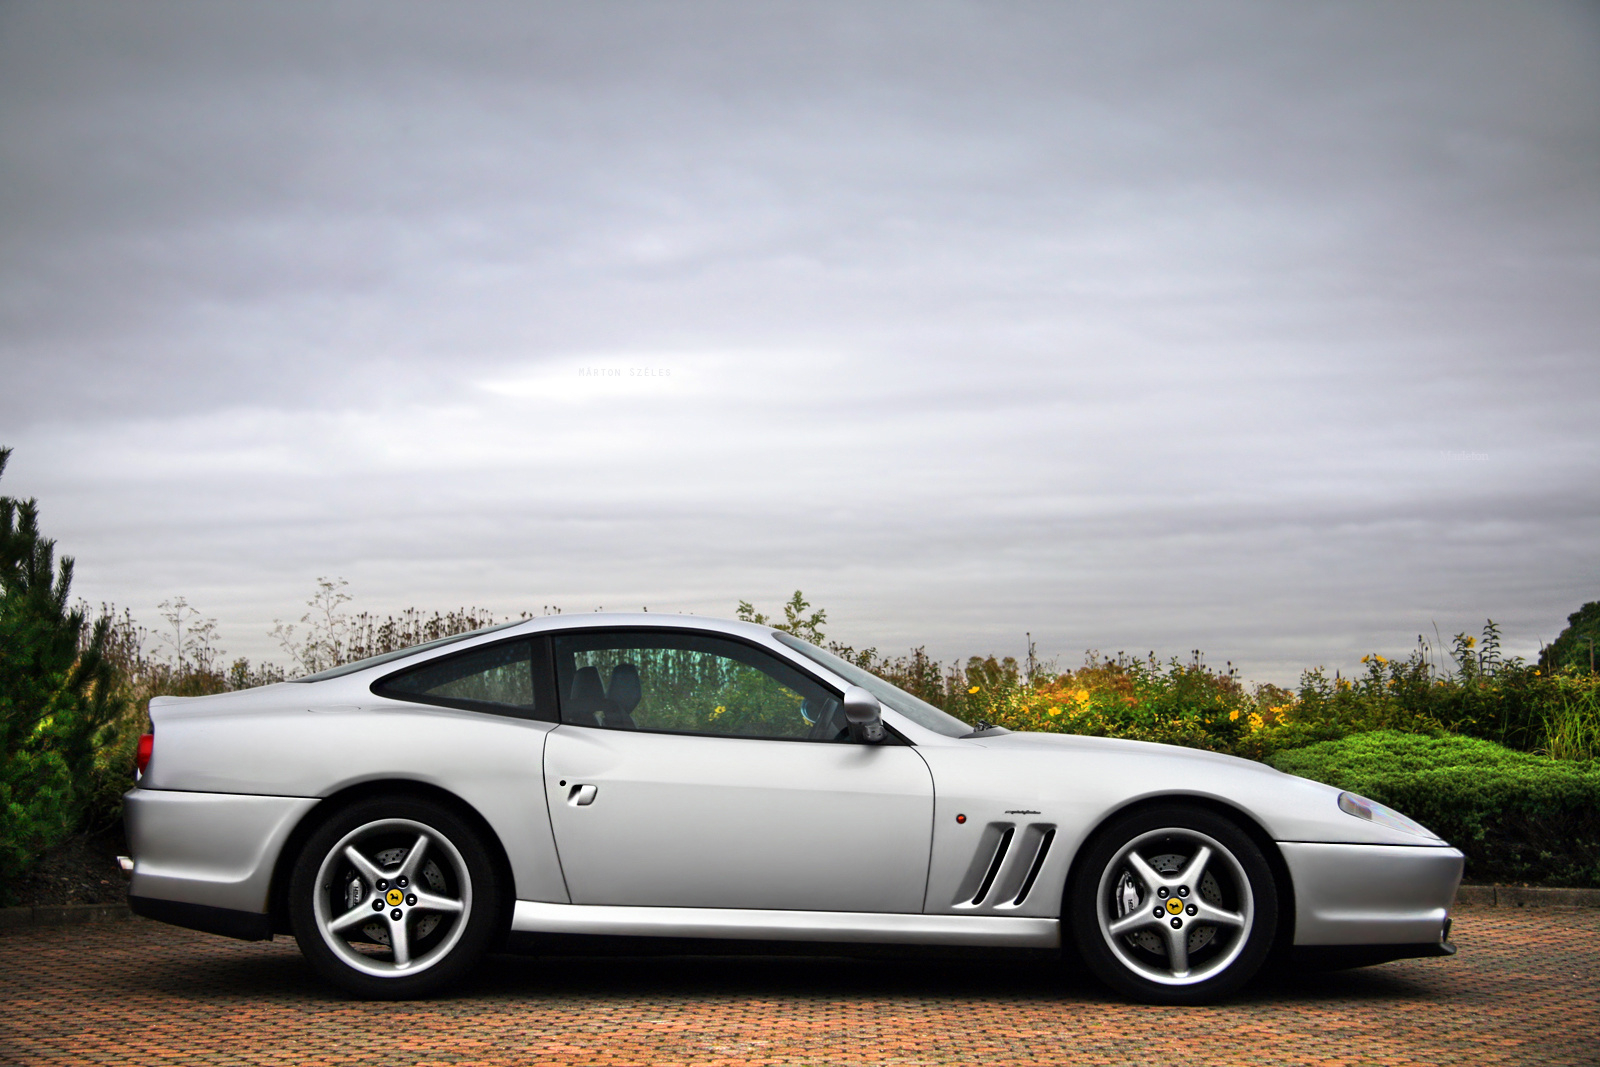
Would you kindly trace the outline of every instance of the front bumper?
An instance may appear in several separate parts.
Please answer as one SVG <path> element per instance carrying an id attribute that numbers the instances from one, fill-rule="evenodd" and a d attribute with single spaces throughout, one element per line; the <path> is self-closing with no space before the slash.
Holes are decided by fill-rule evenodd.
<path id="1" fill-rule="evenodd" d="M 1447 955 L 1454 951 L 1448 940 L 1448 910 L 1463 873 L 1464 857 L 1458 850 L 1444 846 L 1407 846 L 1282 842 L 1278 846 L 1288 867 L 1296 896 L 1294 946 L 1409 946 L 1421 953 L 1417 946 L 1441 946 L 1434 954 Z"/>

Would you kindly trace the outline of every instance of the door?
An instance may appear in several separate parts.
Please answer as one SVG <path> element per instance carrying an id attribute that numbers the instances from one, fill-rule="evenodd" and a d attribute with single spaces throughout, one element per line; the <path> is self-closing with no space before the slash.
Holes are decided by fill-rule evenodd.
<path id="1" fill-rule="evenodd" d="M 805 674 L 765 651 L 725 637 L 688 631 L 584 631 L 553 638 L 562 723 L 547 738 L 544 779 L 558 851 L 573 903 L 584 904 L 921 913 L 923 908 L 932 828 L 932 780 L 916 749 L 900 744 L 864 745 L 850 742 L 834 695 Z"/>

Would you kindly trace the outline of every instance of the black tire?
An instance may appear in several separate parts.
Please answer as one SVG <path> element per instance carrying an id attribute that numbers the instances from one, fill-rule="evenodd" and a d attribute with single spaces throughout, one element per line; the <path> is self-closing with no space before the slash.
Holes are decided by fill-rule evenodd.
<path id="1" fill-rule="evenodd" d="M 367 999 L 408 999 L 430 995 L 464 979 L 500 931 L 504 890 L 480 830 L 445 806 L 412 796 L 377 797 L 361 800 L 334 813 L 309 837 L 294 865 L 289 888 L 290 922 L 300 949 L 319 976 L 353 994 Z"/>
<path id="2" fill-rule="evenodd" d="M 1206 809 L 1177 803 L 1143 808 L 1116 818 L 1097 832 L 1081 854 L 1064 902 L 1064 917 L 1083 962 L 1101 982 L 1131 999 L 1157 1004 L 1200 1004 L 1232 995 L 1255 975 L 1270 954 L 1278 920 L 1278 893 L 1270 867 L 1255 841 L 1228 818 Z M 1204 864 L 1198 873 L 1191 866 L 1198 857 Z"/>

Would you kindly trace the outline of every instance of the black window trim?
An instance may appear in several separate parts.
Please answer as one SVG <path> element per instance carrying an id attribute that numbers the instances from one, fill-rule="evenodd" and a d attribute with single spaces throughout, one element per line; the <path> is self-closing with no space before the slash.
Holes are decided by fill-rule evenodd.
<path id="1" fill-rule="evenodd" d="M 844 694 L 840 688 L 816 676 L 813 672 L 785 655 L 776 655 L 773 648 L 743 636 L 717 630 L 683 626 L 619 625 L 609 625 L 563 628 L 544 632 L 542 636 L 549 638 L 569 635 L 619 633 L 680 633 L 703 637 L 712 637 L 743 645 L 767 656 L 778 660 L 841 700 Z M 771 741 L 808 744 L 835 744 L 839 742 L 800 737 L 772 737 L 691 731 L 618 727 L 570 722 L 560 719 L 561 701 L 557 681 L 553 647 L 547 645 L 548 685 L 555 702 L 557 726 L 584 729 L 607 730 L 622 733 L 644 733 L 660 735 L 737 740 Z M 885 721 L 886 743 L 892 746 L 915 747 L 915 743 Z"/>
<path id="2" fill-rule="evenodd" d="M 410 663 L 375 680 L 369 688 L 374 695 L 385 699 L 497 715 L 502 717 L 560 724 L 559 706 L 556 702 L 553 659 L 548 633 L 519 634 L 502 640 L 480 644 Z M 531 646 L 531 665 L 535 704 L 533 708 L 524 708 L 492 702 L 433 696 L 388 690 L 387 682 L 419 668 L 459 656 L 466 656 L 518 642 L 528 642 Z"/>

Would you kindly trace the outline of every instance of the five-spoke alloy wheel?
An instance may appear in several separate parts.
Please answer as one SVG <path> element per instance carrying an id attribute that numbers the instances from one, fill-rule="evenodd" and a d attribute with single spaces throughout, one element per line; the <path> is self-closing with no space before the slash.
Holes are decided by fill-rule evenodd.
<path id="1" fill-rule="evenodd" d="M 477 830 L 449 809 L 415 797 L 370 798 L 337 812 L 312 834 L 299 856 L 290 884 L 290 920 L 302 952 L 323 977 L 363 997 L 402 998 L 424 995 L 458 979 L 482 955 L 499 919 L 499 889 L 493 865 Z"/>
<path id="2" fill-rule="evenodd" d="M 1133 811 L 1105 826 L 1084 853 L 1067 896 L 1067 914 L 1079 953 L 1096 976 L 1125 995 L 1157 1003 L 1200 1003 L 1233 993 L 1257 971 L 1269 953 L 1277 921 L 1277 895 L 1270 869 L 1257 844 L 1234 823 L 1208 809 L 1165 805 Z"/>

